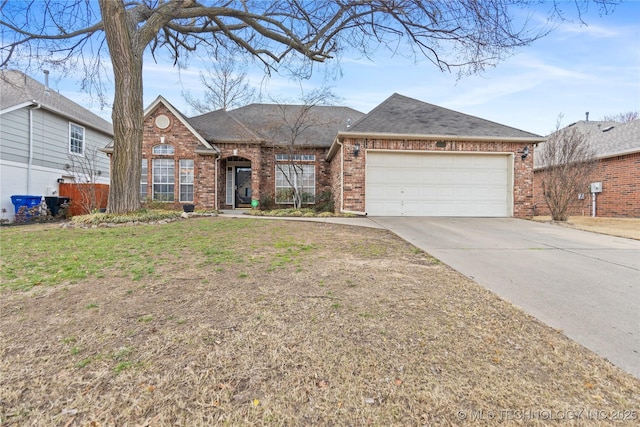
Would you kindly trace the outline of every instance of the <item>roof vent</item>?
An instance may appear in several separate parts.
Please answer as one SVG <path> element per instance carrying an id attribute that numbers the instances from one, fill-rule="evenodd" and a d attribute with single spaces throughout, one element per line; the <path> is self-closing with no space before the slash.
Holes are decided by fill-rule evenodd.
<path id="1" fill-rule="evenodd" d="M 589 112 L 587 112 L 585 113 L 586 119 L 587 123 L 589 120 Z"/>
<path id="2" fill-rule="evenodd" d="M 351 126 L 351 124 L 352 122 L 350 118 L 348 120 L 347 118 L 346 126 L 348 130 Z"/>
<path id="3" fill-rule="evenodd" d="M 45 79 L 45 94 L 48 95 L 50 94 L 49 83 L 49 70 L 43 70 L 44 75 Z"/>

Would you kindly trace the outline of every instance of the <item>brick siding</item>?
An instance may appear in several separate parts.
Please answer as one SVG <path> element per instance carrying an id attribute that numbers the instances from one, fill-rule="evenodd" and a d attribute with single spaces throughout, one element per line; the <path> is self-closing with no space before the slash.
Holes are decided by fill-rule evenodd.
<path id="1" fill-rule="evenodd" d="M 151 192 L 153 171 L 151 160 L 155 158 L 168 158 L 168 156 L 151 154 L 153 147 L 161 143 L 161 138 L 175 149 L 175 201 L 179 196 L 179 176 L 178 159 L 194 159 L 194 202 L 197 208 L 212 208 L 229 209 L 232 205 L 226 205 L 226 170 L 228 161 L 246 160 L 251 162 L 252 176 L 252 200 L 268 196 L 273 199 L 275 195 L 275 154 L 287 153 L 286 146 L 281 148 L 254 143 L 216 143 L 221 152 L 220 157 L 217 161 L 216 156 L 195 154 L 195 150 L 204 148 L 196 136 L 179 120 L 172 116 L 171 112 L 164 104 L 160 104 L 147 118 L 144 124 L 143 157 L 148 161 L 148 185 Z M 491 152 L 514 153 L 514 178 L 513 209 L 515 217 L 527 217 L 533 215 L 534 198 L 533 193 L 533 155 L 528 156 L 523 162 L 519 153 L 526 144 L 515 142 L 448 141 L 445 147 L 436 147 L 436 141 L 420 140 L 370 139 L 346 138 L 341 149 L 328 164 L 325 159 L 328 148 L 312 148 L 298 149 L 298 153 L 315 154 L 316 178 L 316 196 L 328 190 L 332 192 L 336 210 L 365 212 L 365 179 L 366 149 L 448 152 Z M 155 118 L 162 113 L 170 117 L 171 123 L 167 129 L 160 129 L 155 126 Z M 353 147 L 357 142 L 361 147 L 359 156 L 353 156 Z"/>
<path id="2" fill-rule="evenodd" d="M 166 106 L 160 104 L 146 119 L 144 124 L 143 157 L 148 163 L 148 190 L 151 197 L 153 180 L 152 160 L 156 158 L 173 158 L 175 162 L 175 200 L 179 201 L 179 175 L 178 160 L 183 159 L 194 159 L 194 203 L 197 208 L 215 209 L 229 209 L 233 206 L 226 204 L 226 170 L 228 161 L 250 161 L 252 171 L 252 199 L 260 200 L 262 196 L 275 197 L 275 155 L 287 153 L 286 147 L 279 148 L 255 143 L 221 143 L 215 144 L 220 151 L 219 160 L 213 155 L 197 155 L 194 150 L 205 148 L 192 132 L 181 121 L 176 118 Z M 297 153 L 315 155 L 316 177 L 316 195 L 331 188 L 329 166 L 325 159 L 327 148 L 298 148 Z M 164 143 L 174 147 L 176 153 L 172 156 L 151 154 L 153 147 L 162 143 L 160 138 L 164 136 Z M 167 129 L 160 129 L 155 126 L 155 118 L 162 114 L 169 116 L 171 123 Z M 216 181 L 216 161 L 218 174 Z"/>
<path id="3" fill-rule="evenodd" d="M 179 173 L 178 160 L 183 159 L 194 159 L 194 204 L 203 206 L 213 201 L 212 187 L 208 184 L 206 174 L 215 167 L 213 156 L 198 156 L 194 151 L 198 148 L 204 148 L 193 133 L 179 120 L 173 116 L 170 110 L 161 103 L 145 120 L 142 152 L 144 160 L 148 162 L 148 174 L 147 178 L 148 188 L 148 197 L 152 197 L 153 185 L 153 159 L 166 159 L 173 158 L 176 162 L 174 171 L 175 195 L 175 201 L 179 201 Z M 164 155 L 154 155 L 152 151 L 154 146 L 166 144 L 174 147 L 175 152 L 174 156 Z M 163 114 L 170 118 L 170 125 L 165 129 L 159 129 L 155 124 L 156 117 Z"/>
<path id="4" fill-rule="evenodd" d="M 514 217 L 532 217 L 534 204 L 533 189 L 533 156 L 529 155 L 525 160 L 521 160 L 520 152 L 526 144 L 519 142 L 487 142 L 465 141 L 447 141 L 446 147 L 436 147 L 437 141 L 422 140 L 366 139 L 358 138 L 346 138 L 342 141 L 343 147 L 332 160 L 331 170 L 334 198 L 337 211 L 341 206 L 343 211 L 365 212 L 365 173 L 366 149 L 389 150 L 443 152 L 491 152 L 514 153 L 514 184 L 513 205 Z M 356 158 L 353 154 L 353 148 L 355 144 L 360 144 L 360 154 Z M 344 158 L 342 171 L 339 164 L 341 156 Z"/>
<path id="5" fill-rule="evenodd" d="M 602 182 L 603 192 L 596 195 L 596 216 L 601 217 L 640 218 L 640 153 L 633 153 L 627 155 L 614 157 L 600 160 L 597 168 L 592 177 L 592 182 Z M 534 196 L 536 208 L 536 215 L 550 215 L 542 190 L 543 169 L 534 172 Z M 590 216 L 592 212 L 592 199 L 588 187 L 584 191 L 584 199 L 580 200 L 576 193 L 575 201 L 570 208 L 570 215 L 577 216 Z"/>

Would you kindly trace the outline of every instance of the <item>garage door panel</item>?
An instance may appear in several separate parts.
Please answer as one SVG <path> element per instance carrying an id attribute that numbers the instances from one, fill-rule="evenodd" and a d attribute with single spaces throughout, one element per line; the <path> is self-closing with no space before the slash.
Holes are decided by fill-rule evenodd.
<path id="1" fill-rule="evenodd" d="M 506 155 L 473 154 L 399 153 L 368 151 L 367 156 L 366 187 L 366 210 L 369 215 L 394 216 L 511 216 L 510 195 L 510 156 Z"/>

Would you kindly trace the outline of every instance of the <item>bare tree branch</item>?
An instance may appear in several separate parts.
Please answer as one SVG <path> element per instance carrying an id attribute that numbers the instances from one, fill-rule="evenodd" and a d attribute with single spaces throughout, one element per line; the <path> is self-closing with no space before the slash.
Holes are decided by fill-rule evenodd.
<path id="1" fill-rule="evenodd" d="M 597 160 L 594 147 L 589 145 L 588 136 L 575 127 L 559 128 L 559 119 L 555 132 L 534 152 L 538 162 L 542 167 L 540 171 L 542 189 L 545 201 L 551 213 L 552 219 L 556 221 L 567 221 L 572 204 L 578 201 L 578 195 L 588 193 L 588 186 L 597 165 Z"/>
<path id="2" fill-rule="evenodd" d="M 640 117 L 640 112 L 636 111 L 627 111 L 629 112 L 624 112 L 616 114 L 603 116 L 602 121 L 611 121 L 624 123 L 639 119 Z"/>
<path id="3" fill-rule="evenodd" d="M 49 0 L 5 1 L 0 4 L 0 67 L 15 65 L 25 69 L 46 63 L 70 69 L 81 66 L 87 75 L 82 84 L 90 92 L 95 89 L 104 102 L 103 70 L 112 68 L 115 86 L 113 108 L 114 140 L 109 211 L 124 212 L 139 208 L 138 191 L 142 133 L 142 64 L 146 53 L 152 56 L 169 55 L 178 66 L 184 65 L 191 51 L 205 49 L 217 55 L 222 52 L 232 52 L 261 61 L 267 72 L 283 68 L 302 78 L 314 63 L 321 63 L 354 50 L 368 57 L 382 45 L 393 55 L 402 53 L 401 44 L 406 43 L 414 59 L 426 58 L 441 70 L 457 69 L 460 75 L 478 72 L 495 65 L 518 48 L 527 45 L 548 33 L 550 27 L 531 28 L 528 21 L 517 23 L 514 18 L 516 9 L 541 5 L 539 0 L 326 0 L 283 0 L 263 1 L 225 0 L 101 0 L 97 2 L 86 0 Z M 596 3 L 603 13 L 609 13 L 616 2 L 612 0 L 574 0 L 580 21 L 588 4 Z M 552 23 L 567 16 L 560 6 L 565 4 L 559 0 L 552 2 L 549 17 Z"/>
<path id="4" fill-rule="evenodd" d="M 303 195 L 304 163 L 302 158 L 303 150 L 311 141 L 307 140 L 307 132 L 315 127 L 327 126 L 331 123 L 325 123 L 313 112 L 319 106 L 334 104 L 338 99 L 328 88 L 320 88 L 300 97 L 301 104 L 293 105 L 289 102 L 275 101 L 279 115 L 273 120 L 273 125 L 270 131 L 272 140 L 279 142 L 280 138 L 286 139 L 285 144 L 282 148 L 286 151 L 286 161 L 276 161 L 276 166 L 288 184 L 289 190 L 283 198 L 276 194 L 276 201 L 284 202 L 290 195 L 294 208 L 300 208 L 305 201 Z"/>
<path id="5" fill-rule="evenodd" d="M 255 99 L 255 89 L 248 84 L 244 70 L 240 68 L 240 63 L 229 57 L 225 57 L 218 61 L 213 63 L 211 67 L 206 66 L 206 74 L 200 71 L 200 81 L 205 86 L 205 91 L 202 98 L 196 100 L 189 90 L 183 91 L 182 95 L 189 105 L 195 109 L 199 114 L 204 114 L 213 110 L 222 109 L 226 110 L 241 107 L 250 103 Z"/>

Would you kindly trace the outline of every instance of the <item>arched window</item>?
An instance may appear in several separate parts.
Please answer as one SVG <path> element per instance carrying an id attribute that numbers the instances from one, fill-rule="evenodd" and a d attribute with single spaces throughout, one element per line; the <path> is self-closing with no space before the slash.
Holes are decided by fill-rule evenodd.
<path id="1" fill-rule="evenodd" d="M 175 151 L 174 147 L 171 145 L 165 144 L 161 144 L 153 147 L 153 151 L 152 149 L 154 155 L 174 155 Z"/>

